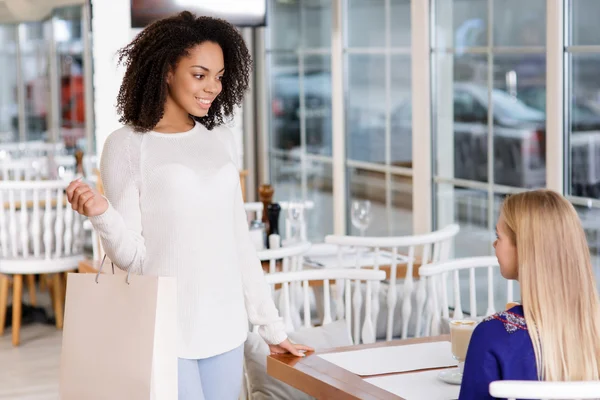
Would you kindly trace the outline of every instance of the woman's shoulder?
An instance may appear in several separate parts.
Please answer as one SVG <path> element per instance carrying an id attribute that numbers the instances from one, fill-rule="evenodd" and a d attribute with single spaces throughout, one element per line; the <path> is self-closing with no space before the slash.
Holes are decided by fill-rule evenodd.
<path id="1" fill-rule="evenodd" d="M 115 130 L 107 136 L 106 142 L 122 142 L 128 140 L 129 137 L 136 135 L 141 135 L 141 133 L 136 132 L 131 126 L 125 125 Z"/>
<path id="2" fill-rule="evenodd" d="M 513 334 L 517 332 L 523 332 L 527 333 L 527 324 L 524 315 L 522 306 L 518 305 L 511 308 L 491 315 L 483 319 L 477 328 L 481 330 L 492 331 L 497 331 L 500 333 Z"/>

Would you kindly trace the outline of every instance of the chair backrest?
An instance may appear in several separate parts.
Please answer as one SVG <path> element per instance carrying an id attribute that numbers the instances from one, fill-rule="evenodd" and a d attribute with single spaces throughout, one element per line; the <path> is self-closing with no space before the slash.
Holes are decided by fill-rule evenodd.
<path id="1" fill-rule="evenodd" d="M 8 158 L 0 160 L 0 179 L 5 180 L 13 180 L 17 181 L 22 180 L 41 180 L 70 179 L 74 178 L 76 170 L 76 161 L 74 156 L 66 155 L 59 155 L 52 157 L 34 157 Z"/>
<path id="2" fill-rule="evenodd" d="M 350 247 L 355 248 L 355 267 L 362 267 L 365 253 L 369 254 L 368 259 L 373 260 L 368 267 L 378 270 L 385 265 L 389 265 L 389 289 L 387 293 L 386 303 L 387 307 L 386 340 L 392 340 L 394 324 L 398 302 L 396 289 L 398 266 L 406 265 L 406 271 L 405 276 L 400 277 L 403 281 L 401 315 L 402 321 L 401 338 L 407 338 L 409 334 L 408 329 L 412 313 L 416 313 L 417 320 L 415 336 L 421 336 L 421 329 L 425 296 L 418 297 L 414 311 L 411 299 L 415 288 L 415 282 L 413 276 L 416 261 L 421 265 L 448 259 L 450 254 L 453 239 L 459 231 L 459 226 L 455 223 L 444 228 L 427 234 L 393 237 L 365 237 L 341 235 L 330 235 L 325 237 L 325 243 L 333 244 L 338 246 L 338 259 L 341 266 L 344 252 Z M 380 306 L 378 297 L 372 300 L 374 322 L 378 320 Z M 355 326 L 355 336 L 359 328 Z M 373 294 L 378 296 L 378 290 Z M 361 310 L 355 310 L 356 314 Z"/>
<path id="3" fill-rule="evenodd" d="M 331 294 L 332 289 L 331 280 L 336 280 L 334 291 L 342 287 L 344 292 L 345 316 L 349 334 L 351 333 L 352 319 L 351 307 L 359 307 L 362 303 L 362 297 L 361 282 L 366 283 L 365 309 L 366 311 L 361 331 L 353 337 L 355 344 L 361 343 L 361 337 L 363 343 L 375 343 L 375 330 L 371 313 L 371 304 L 373 292 L 375 290 L 374 283 L 382 281 L 385 277 L 385 272 L 372 270 L 343 268 L 339 269 L 306 270 L 269 274 L 265 276 L 266 282 L 272 286 L 281 285 L 281 297 L 279 303 L 283 305 L 280 310 L 288 331 L 294 330 L 292 319 L 294 315 L 303 310 L 303 327 L 312 327 L 309 287 L 316 282 L 321 283 L 324 291 L 323 314 L 323 325 L 333 321 L 332 315 Z M 295 303 L 294 285 L 302 285 L 302 307 Z M 344 316 L 337 314 L 337 320 Z M 354 292 L 352 292 L 352 282 L 354 282 Z"/>
<path id="4" fill-rule="evenodd" d="M 563 382 L 517 381 L 505 380 L 507 381 L 495 381 L 490 384 L 490 395 L 495 398 L 505 398 L 509 400 L 520 399 L 567 400 L 592 399 L 596 399 L 600 398 L 600 381 Z"/>
<path id="5" fill-rule="evenodd" d="M 294 227 L 287 217 L 287 211 L 290 206 L 290 202 L 283 201 L 278 203 L 281 207 L 282 213 L 279 220 L 284 222 L 284 235 L 282 235 L 284 239 L 289 239 L 292 237 L 294 228 L 298 228 L 299 232 L 300 241 L 307 241 L 305 211 L 314 208 L 314 201 L 305 201 L 300 203 L 299 206 L 302 210 L 301 217 L 297 223 L 299 227 Z M 263 215 L 264 206 L 262 202 L 246 202 L 244 206 L 250 220 L 261 220 Z"/>
<path id="6" fill-rule="evenodd" d="M 471 257 L 439 262 L 421 267 L 419 273 L 423 283 L 420 288 L 421 296 L 427 297 L 427 304 L 426 311 L 428 319 L 426 321 L 431 324 L 430 334 L 434 335 L 439 334 L 443 317 L 446 321 L 450 318 L 449 311 L 451 303 L 448 282 L 451 274 L 452 280 L 453 303 L 454 309 L 452 319 L 459 319 L 464 318 L 461 291 L 461 283 L 459 271 L 467 270 L 469 274 L 468 284 L 469 288 L 469 319 L 477 319 L 476 274 L 476 269 L 487 269 L 487 304 L 485 316 L 495 314 L 494 298 L 494 272 L 499 268 L 498 259 L 494 256 L 484 256 L 482 257 Z M 513 280 L 507 280 L 507 295 L 506 304 L 513 301 Z"/>
<path id="7" fill-rule="evenodd" d="M 277 272 L 277 262 L 281 259 L 281 272 L 287 272 L 301 270 L 302 268 L 302 262 L 303 256 L 311 247 L 311 242 L 302 242 L 274 249 L 269 249 L 258 251 L 257 255 L 260 260 L 269 262 L 269 273 L 271 274 Z"/>
<path id="8" fill-rule="evenodd" d="M 65 146 L 63 142 L 55 143 L 49 143 L 41 141 L 29 141 L 23 142 L 0 143 L 0 158 L 6 157 L 6 156 L 14 158 L 25 157 L 44 157 L 50 155 L 59 155 L 65 153 Z"/>
<path id="9" fill-rule="evenodd" d="M 76 255 L 83 254 L 82 217 L 71 208 L 66 198 L 65 189 L 69 185 L 69 181 L 0 181 L 0 252 L 4 260 L 28 259 L 35 258 L 49 260 L 53 260 Z"/>

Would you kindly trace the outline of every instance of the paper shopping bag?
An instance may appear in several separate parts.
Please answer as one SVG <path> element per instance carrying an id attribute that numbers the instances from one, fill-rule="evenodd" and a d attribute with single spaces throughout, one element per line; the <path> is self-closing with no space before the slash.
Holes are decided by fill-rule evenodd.
<path id="1" fill-rule="evenodd" d="M 164 277 L 138 276 L 79 274 L 68 274 L 60 376 L 60 392 L 62 400 L 177 400 L 177 359 L 176 336 L 177 332 L 176 287 L 176 278 Z"/>

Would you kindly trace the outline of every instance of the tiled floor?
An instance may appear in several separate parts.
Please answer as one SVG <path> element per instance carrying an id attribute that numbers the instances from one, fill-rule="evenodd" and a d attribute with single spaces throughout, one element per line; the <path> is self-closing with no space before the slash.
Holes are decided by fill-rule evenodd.
<path id="1" fill-rule="evenodd" d="M 18 347 L 13 347 L 11 342 L 10 331 L 6 332 L 0 339 L 0 400 L 52 400 L 59 399 L 58 392 L 59 367 L 62 332 L 51 326 L 37 324 L 23 327 L 21 331 L 22 344 Z"/>

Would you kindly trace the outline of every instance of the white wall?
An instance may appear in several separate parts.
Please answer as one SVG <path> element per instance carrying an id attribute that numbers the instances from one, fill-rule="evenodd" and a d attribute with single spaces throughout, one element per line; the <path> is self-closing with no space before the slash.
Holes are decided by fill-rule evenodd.
<path id="1" fill-rule="evenodd" d="M 124 67 L 117 67 L 117 51 L 129 43 L 142 29 L 136 28 L 131 28 L 131 21 L 130 2 L 123 0 L 108 1 L 104 0 L 92 0 L 92 33 L 93 49 L 95 132 L 97 155 L 101 154 L 107 136 L 121 126 L 115 107 L 118 93 L 124 74 Z M 232 122 L 227 124 L 233 131 L 238 143 L 238 152 L 241 166 L 243 146 L 242 113 L 240 108 Z"/>

